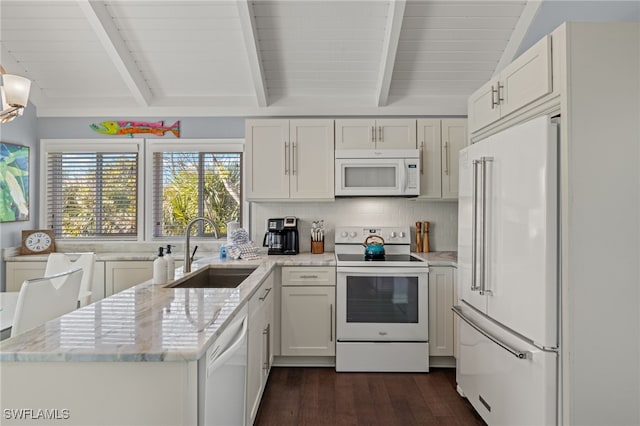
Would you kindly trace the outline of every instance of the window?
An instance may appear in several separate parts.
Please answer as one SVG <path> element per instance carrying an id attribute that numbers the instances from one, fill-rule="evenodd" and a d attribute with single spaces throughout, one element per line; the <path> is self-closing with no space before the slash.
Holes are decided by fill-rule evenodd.
<path id="1" fill-rule="evenodd" d="M 164 141 L 152 141 L 148 146 L 152 160 L 153 196 L 151 201 L 152 209 L 152 238 L 183 236 L 189 221 L 196 217 L 203 216 L 213 220 L 219 232 L 219 237 L 226 236 L 226 224 L 231 221 L 241 222 L 242 210 L 241 178 L 242 174 L 242 143 L 216 140 L 178 145 Z M 200 223 L 194 228 L 196 236 L 213 236 L 213 230 L 209 224 Z"/>
<path id="2" fill-rule="evenodd" d="M 102 141 L 64 142 L 43 142 L 43 159 L 46 163 L 46 172 L 43 177 L 47 193 L 45 226 L 54 229 L 57 238 L 129 238 L 134 239 L 138 236 L 139 166 L 139 142 L 129 142 L 123 143 L 101 140 Z"/>

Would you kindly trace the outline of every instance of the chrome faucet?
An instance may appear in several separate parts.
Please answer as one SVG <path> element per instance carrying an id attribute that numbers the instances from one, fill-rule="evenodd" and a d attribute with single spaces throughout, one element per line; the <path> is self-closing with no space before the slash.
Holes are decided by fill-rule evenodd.
<path id="1" fill-rule="evenodd" d="M 192 259 L 190 253 L 190 236 L 191 228 L 197 221 L 207 222 L 212 225 L 215 237 L 217 240 L 219 237 L 218 231 L 215 223 L 211 219 L 204 217 L 196 217 L 188 223 L 186 229 L 185 233 L 184 256 L 183 272 L 191 272 L 191 265 Z"/>

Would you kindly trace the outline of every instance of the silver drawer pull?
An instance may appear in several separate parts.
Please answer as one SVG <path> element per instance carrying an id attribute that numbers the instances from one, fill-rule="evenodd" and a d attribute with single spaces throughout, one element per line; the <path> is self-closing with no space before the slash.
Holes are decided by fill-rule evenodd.
<path id="1" fill-rule="evenodd" d="M 304 279 L 315 279 L 319 278 L 318 275 L 302 275 L 300 276 L 299 277 L 299 278 Z"/>
<path id="2" fill-rule="evenodd" d="M 482 329 L 482 328 L 473 322 L 469 317 L 465 316 L 459 307 L 454 306 L 450 309 L 455 313 L 463 320 L 473 328 L 480 333 L 490 340 L 509 352 L 519 359 L 531 359 L 532 353 L 528 351 L 520 351 L 510 346 L 506 343 Z"/>
<path id="3" fill-rule="evenodd" d="M 265 291 L 265 292 L 262 297 L 259 298 L 260 301 L 264 301 L 270 292 L 271 290 L 271 288 L 267 288 Z"/>

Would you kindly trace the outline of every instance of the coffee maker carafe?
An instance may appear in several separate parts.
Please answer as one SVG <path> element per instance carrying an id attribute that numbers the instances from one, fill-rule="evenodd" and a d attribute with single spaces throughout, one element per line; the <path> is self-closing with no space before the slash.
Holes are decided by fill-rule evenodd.
<path id="1" fill-rule="evenodd" d="M 267 231 L 264 237 L 263 246 L 268 248 L 268 255 L 289 254 L 297 254 L 299 251 L 299 237 L 297 227 L 297 217 L 286 217 L 284 218 L 272 218 L 267 220 Z"/>

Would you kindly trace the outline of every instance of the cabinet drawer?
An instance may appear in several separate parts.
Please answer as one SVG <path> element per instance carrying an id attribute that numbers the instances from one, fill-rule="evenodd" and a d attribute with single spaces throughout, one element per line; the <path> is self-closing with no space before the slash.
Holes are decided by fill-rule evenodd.
<path id="1" fill-rule="evenodd" d="M 321 286 L 335 286 L 336 280 L 336 273 L 334 267 L 282 267 L 282 286 L 302 286 L 306 285 Z"/>

